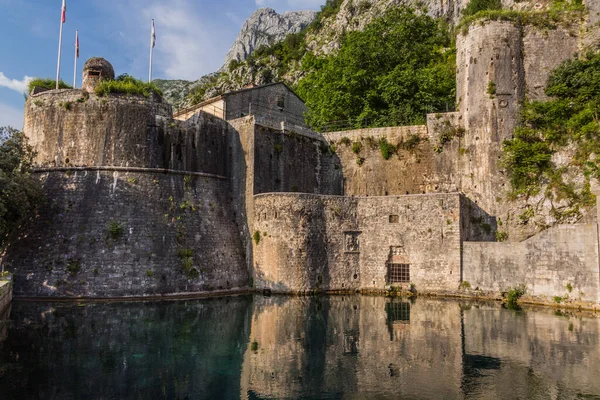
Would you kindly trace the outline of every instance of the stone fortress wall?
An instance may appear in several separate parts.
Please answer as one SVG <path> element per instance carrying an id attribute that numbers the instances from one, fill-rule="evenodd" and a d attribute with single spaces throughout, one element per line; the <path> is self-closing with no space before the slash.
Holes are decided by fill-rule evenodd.
<path id="1" fill-rule="evenodd" d="M 267 102 L 282 116 L 247 115 L 224 120 L 200 111 L 184 121 L 172 119 L 170 107 L 157 98 L 99 97 L 74 90 L 53 91 L 30 96 L 26 104 L 25 131 L 37 152 L 38 172 L 50 199 L 9 251 L 6 262 L 15 270 L 15 294 L 23 296 L 142 296 L 252 287 L 281 292 L 310 292 L 316 290 L 385 290 L 391 284 L 421 291 L 455 292 L 463 280 L 484 292 L 496 293 L 526 283 L 530 294 L 543 296 L 562 295 L 566 283 L 578 289 L 578 300 L 597 302 L 599 294 L 597 224 L 560 228 L 523 242 L 540 231 L 539 224 L 520 224 L 517 217 L 528 203 L 507 201 L 508 181 L 499 163 L 502 145 L 518 123 L 519 105 L 525 96 L 543 99 L 543 86 L 550 71 L 565 59 L 573 56 L 586 36 L 570 26 L 543 31 L 505 21 L 481 21 L 457 36 L 457 112 L 430 114 L 424 126 L 386 128 L 319 134 L 286 120 L 293 110 L 278 110 L 281 93 L 263 92 Z M 410 279 L 402 283 L 389 281 L 388 264 L 410 265 Z M 381 139 L 400 146 L 398 153 L 385 161 L 378 147 Z M 546 203 L 537 211 L 546 226 L 553 224 Z M 291 105 L 293 95 L 284 85 L 270 85 L 265 88 L 288 90 L 283 105 Z M 112 222 L 122 226 L 123 232 L 114 239 L 108 229 Z M 494 243 L 498 234 L 507 234 L 511 243 Z M 492 81 L 497 93 L 487 93 Z M 353 150 L 355 141 L 362 144 L 360 151 Z M 262 88 L 241 93 L 261 93 Z"/>

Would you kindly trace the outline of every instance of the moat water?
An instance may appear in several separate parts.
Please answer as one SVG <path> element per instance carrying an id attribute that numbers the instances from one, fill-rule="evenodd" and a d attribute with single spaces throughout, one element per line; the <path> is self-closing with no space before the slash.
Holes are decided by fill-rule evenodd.
<path id="1" fill-rule="evenodd" d="M 390 299 L 382 297 L 346 296 L 298 298 L 284 297 L 240 296 L 218 299 L 170 302 L 69 304 L 14 301 L 8 323 L 0 324 L 0 399 L 385 399 L 600 399 L 600 319 L 546 309 L 516 311 L 504 309 L 498 304 L 419 299 Z"/>

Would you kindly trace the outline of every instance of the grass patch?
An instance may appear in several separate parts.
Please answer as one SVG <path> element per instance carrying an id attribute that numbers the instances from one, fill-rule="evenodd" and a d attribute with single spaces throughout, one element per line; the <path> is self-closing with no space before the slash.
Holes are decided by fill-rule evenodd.
<path id="1" fill-rule="evenodd" d="M 77 275 L 81 269 L 81 264 L 80 260 L 74 259 L 68 259 L 67 262 L 66 269 L 70 276 L 74 277 L 73 276 Z"/>
<path id="2" fill-rule="evenodd" d="M 123 75 L 113 80 L 105 81 L 101 81 L 95 89 L 96 95 L 103 96 L 113 94 L 117 94 L 134 95 L 146 97 L 150 97 L 154 93 L 162 96 L 162 91 L 152 83 L 147 83 L 127 75 Z"/>
<path id="3" fill-rule="evenodd" d="M 518 309 L 519 307 L 518 303 L 520 298 L 525 294 L 526 290 L 525 286 L 524 285 L 520 285 L 520 286 L 513 288 L 509 289 L 506 294 L 505 298 L 506 302 L 508 308 L 513 309 Z"/>
<path id="4" fill-rule="evenodd" d="M 39 77 L 31 80 L 28 84 L 28 94 L 36 87 L 48 90 L 52 90 L 56 89 L 56 80 L 52 78 L 39 78 Z M 73 89 L 70 85 L 59 79 L 59 89 Z"/>
<path id="5" fill-rule="evenodd" d="M 393 145 L 387 141 L 388 140 L 384 137 L 379 140 L 379 146 L 382 156 L 385 160 L 389 160 L 392 156 L 394 154 L 397 152 L 398 146 Z"/>
<path id="6" fill-rule="evenodd" d="M 261 233 L 259 231 L 255 231 L 253 235 L 253 239 L 256 245 L 258 245 L 260 243 L 261 239 Z"/>
<path id="7" fill-rule="evenodd" d="M 459 289 L 462 290 L 469 290 L 471 289 L 471 285 L 470 282 L 466 281 L 462 281 L 459 286 Z"/>
<path id="8" fill-rule="evenodd" d="M 353 142 L 352 145 L 352 151 L 353 153 L 358 155 L 361 151 L 363 147 L 362 143 L 360 142 Z"/>
<path id="9" fill-rule="evenodd" d="M 124 229 L 123 225 L 121 223 L 114 221 L 110 221 L 107 226 L 107 231 L 110 238 L 116 241 L 120 238 L 123 233 Z"/>

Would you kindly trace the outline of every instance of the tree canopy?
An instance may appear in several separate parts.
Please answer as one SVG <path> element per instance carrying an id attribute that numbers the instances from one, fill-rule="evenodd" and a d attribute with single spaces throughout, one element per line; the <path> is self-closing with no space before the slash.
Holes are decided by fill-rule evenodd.
<path id="1" fill-rule="evenodd" d="M 300 83 L 298 89 L 300 96 L 304 98 L 309 109 L 307 120 L 314 129 L 321 129 L 335 121 L 349 121 L 352 126 L 380 126 L 418 124 L 424 123 L 426 113 L 453 108 L 455 100 L 455 81 L 456 59 L 455 51 L 449 48 L 451 44 L 449 32 L 439 21 L 409 8 L 393 8 L 382 17 L 373 21 L 363 31 L 349 32 L 343 39 L 339 52 L 335 55 L 318 58 L 307 52 L 303 60 L 303 68 L 309 72 Z"/>
<path id="2" fill-rule="evenodd" d="M 10 233 L 17 229 L 23 221 L 43 199 L 43 194 L 39 182 L 31 177 L 31 170 L 33 162 L 34 154 L 32 149 L 23 133 L 11 128 L 0 127 L 0 255 Z"/>

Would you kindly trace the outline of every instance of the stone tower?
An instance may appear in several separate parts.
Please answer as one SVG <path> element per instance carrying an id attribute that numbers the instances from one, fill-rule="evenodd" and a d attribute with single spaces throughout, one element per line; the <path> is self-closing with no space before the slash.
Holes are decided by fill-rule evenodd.
<path id="1" fill-rule="evenodd" d="M 93 92 L 96 86 L 103 80 L 113 80 L 115 77 L 114 68 L 105 58 L 95 57 L 86 61 L 83 70 L 83 80 L 82 89 L 88 92 Z"/>

